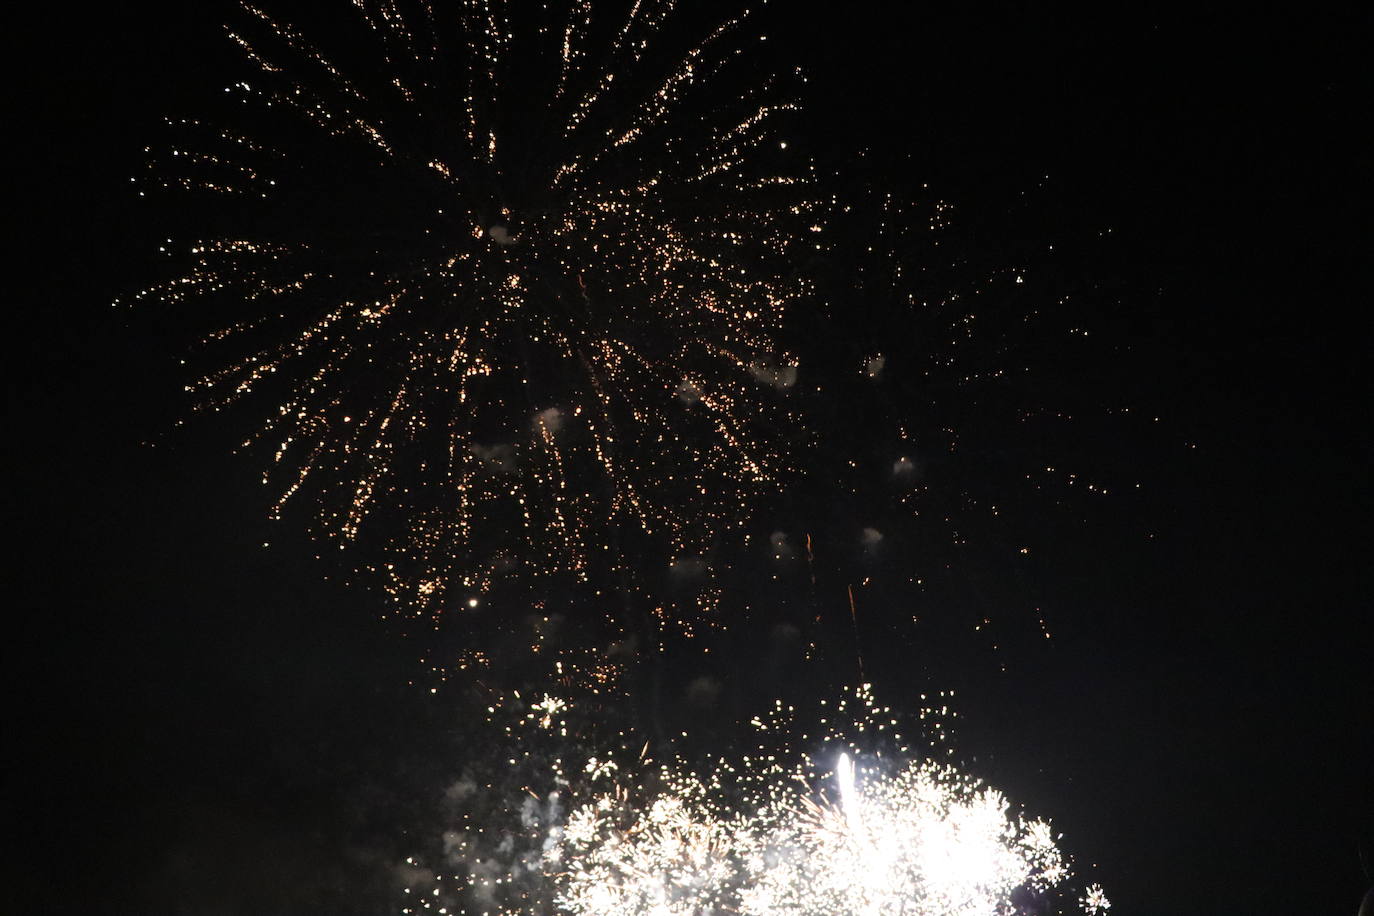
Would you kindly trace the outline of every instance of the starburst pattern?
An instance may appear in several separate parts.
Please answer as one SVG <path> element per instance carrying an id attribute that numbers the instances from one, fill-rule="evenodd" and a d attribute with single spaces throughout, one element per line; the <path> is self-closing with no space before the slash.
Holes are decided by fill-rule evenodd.
<path id="1" fill-rule="evenodd" d="M 786 394 L 796 363 L 775 341 L 782 315 L 809 290 L 794 269 L 800 252 L 815 249 L 823 213 L 810 195 L 811 166 L 786 149 L 793 75 L 761 74 L 749 53 L 749 15 L 704 25 L 669 0 L 549 3 L 530 8 L 498 0 L 402 4 L 361 1 L 319 27 L 320 40 L 250 4 L 229 33 L 255 72 L 229 88 L 228 127 L 174 120 L 170 149 L 150 152 L 149 186 L 213 201 L 194 205 L 219 234 L 169 246 L 186 267 L 178 276 L 137 296 L 195 312 L 213 325 L 199 358 L 217 367 L 189 386 L 200 410 L 268 414 L 243 443 L 267 450 L 278 516 L 294 501 L 314 499 L 315 530 L 353 552 L 355 566 L 378 576 L 399 608 L 438 616 L 511 576 L 559 576 L 582 581 L 621 567 L 620 543 L 653 538 L 659 554 L 691 561 L 712 538 L 743 525 L 752 496 L 777 485 L 787 469 L 780 431 L 790 428 Z"/>
<path id="2" fill-rule="evenodd" d="M 865 686 L 819 708 L 814 739 L 791 707 L 778 703 L 751 723 L 754 741 L 746 753 L 708 757 L 696 765 L 679 756 L 656 764 L 627 732 L 593 749 L 595 729 L 580 702 L 546 696 L 531 704 L 514 694 L 488 708 L 506 738 L 498 777 L 484 783 L 466 775 L 453 791 L 464 799 L 463 829 L 444 835 L 448 875 L 408 862 L 405 913 L 565 914 L 569 916 L 701 916 L 723 914 L 822 916 L 844 913 L 890 916 L 1007 916 L 1029 901 L 1054 899 L 1072 907 L 1071 867 L 1049 822 L 1020 813 L 1004 795 L 954 766 L 944 726 L 950 717 L 949 696 L 932 696 L 920 713 L 922 742 L 905 739 L 897 718 Z M 1077 900 L 1080 911 L 1099 915 L 1110 905 L 1100 887 L 1090 884 Z"/>
<path id="3" fill-rule="evenodd" d="M 704 913 L 816 916 L 850 913 L 877 916 L 999 916 L 1012 911 L 1015 893 L 1046 894 L 1067 879 L 1068 868 L 1047 821 L 1013 816 L 1004 796 L 947 765 L 913 761 L 890 775 L 875 771 L 859 777 L 848 755 L 841 755 L 830 778 L 835 801 L 821 788 L 809 785 L 800 772 L 784 773 L 768 786 L 768 803 L 759 810 L 717 810 L 702 783 L 677 773 L 670 776 L 671 790 L 642 804 L 626 804 L 624 795 L 607 795 L 573 812 L 548 858 L 558 867 L 559 903 L 570 914 L 691 916 Z"/>

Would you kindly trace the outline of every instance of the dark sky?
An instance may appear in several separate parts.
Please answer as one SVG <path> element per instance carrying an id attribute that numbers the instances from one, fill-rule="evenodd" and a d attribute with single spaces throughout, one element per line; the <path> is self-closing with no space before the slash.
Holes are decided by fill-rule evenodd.
<path id="1" fill-rule="evenodd" d="M 1363 888 L 1356 839 L 1374 842 L 1374 684 L 1370 672 L 1370 402 L 1367 300 L 1370 188 L 1368 18 L 1315 12 L 1060 15 L 1026 6 L 926 11 L 899 3 L 831 6 L 816 16 L 782 3 L 774 50 L 791 48 L 812 73 L 815 146 L 827 156 L 862 142 L 973 216 L 991 222 L 1025 189 L 1099 294 L 1102 350 L 1065 368 L 1063 382 L 1094 398 L 1162 417 L 1147 436 L 1087 421 L 1069 439 L 1073 451 L 1150 491 L 1082 529 L 1055 529 L 1034 587 L 1055 622 L 1050 648 L 1015 635 L 997 652 L 923 650 L 964 692 L 962 744 L 992 782 L 1059 824 L 1069 848 L 1113 896 L 1115 913 L 1355 913 Z M 231 54 L 201 6 L 154 3 L 85 16 L 55 8 L 25 27 L 35 52 L 12 86 L 23 125 L 10 134 L 32 163 L 11 173 L 25 216 L 8 313 L 12 633 L 6 641 L 17 777 L 6 794 L 6 824 L 26 855 L 6 857 L 6 883 L 33 912 L 187 913 L 379 912 L 375 876 L 394 849 L 379 841 L 423 820 L 424 793 L 444 784 L 457 754 L 442 704 L 406 687 L 413 652 L 376 621 L 372 597 L 323 578 L 304 541 L 268 528 L 256 466 L 232 457 L 211 423 L 149 449 L 178 413 L 177 341 L 107 304 L 146 276 L 151 230 L 126 187 L 158 118 L 216 90 Z M 921 685 L 899 660 L 878 653 L 894 695 Z M 872 636 L 894 609 L 875 606 Z"/>

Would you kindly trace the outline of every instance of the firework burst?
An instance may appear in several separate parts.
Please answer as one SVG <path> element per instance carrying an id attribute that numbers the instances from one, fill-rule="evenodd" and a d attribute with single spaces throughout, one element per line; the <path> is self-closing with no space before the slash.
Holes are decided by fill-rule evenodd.
<path id="1" fill-rule="evenodd" d="M 631 809 L 621 796 L 607 796 L 572 812 L 546 858 L 559 890 L 556 900 L 565 912 L 601 916 L 696 916 L 713 913 L 818 915 L 867 914 L 874 916 L 1000 916 L 1017 911 L 1018 901 L 1051 895 L 1069 877 L 1068 866 L 1048 822 L 1015 815 L 1004 795 L 947 765 L 913 761 L 892 773 L 858 773 L 848 755 L 841 754 L 824 784 L 809 784 L 802 771 L 777 773 L 767 803 L 757 810 L 720 809 L 711 804 L 707 787 L 691 778 L 675 773 L 671 790 Z M 1083 898 L 1084 909 L 1093 913 L 1108 906 L 1100 888 L 1092 887 Z"/>
<path id="2" fill-rule="evenodd" d="M 211 328 L 199 359 L 217 367 L 189 386 L 199 409 L 267 416 L 243 442 L 271 455 L 265 482 L 277 489 L 276 516 L 296 500 L 313 499 L 315 530 L 353 553 L 355 567 L 379 577 L 399 608 L 439 616 L 512 576 L 562 576 L 573 582 L 625 570 L 620 543 L 649 537 L 666 558 L 698 556 L 713 537 L 741 528 L 752 496 L 777 485 L 787 470 L 779 430 L 789 429 L 786 393 L 796 369 L 775 338 L 783 313 L 809 290 L 794 268 L 823 228 L 810 190 L 811 166 L 786 149 L 794 76 L 761 73 L 750 53 L 748 15 L 703 26 L 669 0 L 551 3 L 531 11 L 502 0 L 402 3 L 355 2 L 311 36 L 250 4 L 229 31 L 253 72 L 226 90 L 233 103 L 215 124 L 174 120 L 169 148 L 150 151 L 150 188 L 197 196 L 192 211 L 215 225 L 214 234 L 170 246 L 185 270 L 136 298 L 191 310 Z"/>
<path id="3" fill-rule="evenodd" d="M 1000 793 L 948 763 L 951 752 L 942 725 L 951 715 L 943 694 L 922 711 L 925 753 L 915 752 L 889 709 L 879 707 L 866 687 L 820 708 L 818 733 L 800 725 L 794 709 L 779 703 L 751 724 L 755 741 L 744 754 L 655 763 L 629 745 L 592 752 L 564 728 L 575 704 L 549 698 L 490 707 L 496 718 L 526 723 L 527 736 L 550 736 L 562 726 L 554 768 L 541 779 L 550 789 L 522 782 L 517 804 L 491 807 L 510 782 L 488 783 L 482 808 L 499 817 L 468 822 L 462 834 L 444 841 L 448 875 L 409 862 L 405 912 L 500 913 L 506 916 L 553 912 L 579 916 L 713 916 L 717 914 L 832 916 L 839 913 L 890 916 L 1007 916 L 1051 900 L 1097 915 L 1110 905 L 1100 886 L 1089 885 L 1072 901 L 1071 865 L 1048 821 L 1020 814 Z M 484 797 L 475 780 L 466 780 L 464 796 Z M 517 746 L 527 746 L 519 732 L 505 729 Z M 536 759 L 521 751 L 511 762 Z"/>

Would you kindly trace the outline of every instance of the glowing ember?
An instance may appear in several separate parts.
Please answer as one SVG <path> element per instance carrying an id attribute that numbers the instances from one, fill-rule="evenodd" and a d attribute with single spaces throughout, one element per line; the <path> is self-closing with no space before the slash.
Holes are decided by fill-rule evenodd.
<path id="1" fill-rule="evenodd" d="M 202 411 L 220 411 L 240 402 L 267 419 L 243 442 L 269 451 L 277 515 L 297 496 L 314 498 L 316 530 L 350 551 L 355 567 L 379 577 L 399 609 L 437 616 L 512 575 L 587 580 L 622 567 L 615 532 L 648 533 L 670 556 L 698 555 L 713 536 L 743 526 L 750 498 L 777 485 L 787 463 L 776 430 L 789 428 L 786 395 L 798 368 L 774 340 L 785 310 L 809 290 L 793 269 L 823 216 L 805 158 L 779 155 L 778 133 L 797 106 L 787 93 L 794 76 L 760 76 L 743 53 L 749 14 L 705 28 L 691 24 L 670 0 L 644 0 L 612 14 L 588 2 L 556 3 L 536 13 L 504 0 L 462 0 L 445 4 L 348 3 L 318 31 L 360 35 L 356 46 L 323 52 L 300 31 L 252 5 L 229 33 L 258 72 L 229 88 L 241 129 L 173 120 L 171 149 L 150 151 L 149 186 L 201 197 L 190 209 L 217 234 L 168 246 L 182 273 L 134 298 L 184 310 L 191 303 L 211 326 L 203 359 L 219 367 L 188 387 Z"/>

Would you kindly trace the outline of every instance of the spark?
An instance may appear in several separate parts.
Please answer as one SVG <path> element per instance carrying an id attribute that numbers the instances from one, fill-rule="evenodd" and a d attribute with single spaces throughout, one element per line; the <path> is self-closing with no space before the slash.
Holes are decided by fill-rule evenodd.
<path id="1" fill-rule="evenodd" d="M 1071 866 L 1049 821 L 1024 815 L 1000 792 L 945 761 L 946 737 L 930 724 L 949 715 L 949 694 L 932 695 L 920 716 L 927 721 L 926 754 L 915 753 L 890 709 L 878 706 L 866 685 L 821 705 L 820 745 L 799 723 L 794 708 L 779 702 L 751 722 L 757 744 L 743 753 L 717 756 L 701 767 L 679 758 L 655 762 L 626 734 L 619 747 L 592 748 L 580 742 L 589 733 L 564 729 L 551 757 L 530 754 L 527 739 L 549 740 L 548 716 L 566 725 L 587 711 L 576 701 L 548 696 L 526 708 L 516 695 L 489 709 L 497 719 L 510 714 L 516 727 L 506 729 L 512 761 L 552 760 L 549 791 L 522 787 L 504 808 L 492 782 L 483 790 L 470 778 L 451 791 L 487 811 L 487 821 L 467 821 L 454 873 L 444 883 L 432 872 L 416 871 L 433 889 L 414 888 L 454 913 L 557 914 L 564 916 L 749 916 L 863 914 L 867 916 L 1008 916 L 1023 897 L 1060 900 L 1091 916 L 1101 916 L 1110 905 L 1100 885 L 1089 885 L 1073 898 Z M 405 907 L 403 913 L 422 913 L 426 906 Z"/>
<path id="2" fill-rule="evenodd" d="M 442 7 L 359 0 L 348 8 L 365 39 L 337 54 L 313 43 L 308 32 L 250 4 L 228 34 L 255 73 L 226 89 L 241 105 L 242 129 L 176 120 L 170 151 L 150 151 L 145 185 L 192 196 L 210 235 L 176 245 L 182 273 L 132 298 L 176 308 L 194 303 L 209 323 L 200 358 L 215 367 L 188 386 L 198 410 L 264 416 L 243 445 L 271 444 L 264 482 L 277 490 L 274 518 L 309 499 L 312 531 L 343 548 L 357 572 L 380 581 L 398 612 L 437 620 L 512 576 L 589 582 L 625 563 L 609 545 L 627 530 L 658 539 L 672 556 L 700 554 L 713 537 L 742 529 L 756 496 L 779 488 L 792 469 L 778 431 L 789 429 L 798 362 L 777 341 L 783 316 L 812 290 L 792 265 L 826 219 L 809 162 L 792 158 L 785 169 L 766 154 L 798 107 L 790 93 L 795 74 L 758 77 L 746 55 L 748 12 L 706 30 L 675 60 L 656 50 L 666 34 L 689 28 L 672 0 L 638 0 L 618 23 L 600 5 L 570 0 L 532 16 L 504 0 L 460 0 Z"/>

